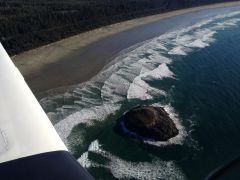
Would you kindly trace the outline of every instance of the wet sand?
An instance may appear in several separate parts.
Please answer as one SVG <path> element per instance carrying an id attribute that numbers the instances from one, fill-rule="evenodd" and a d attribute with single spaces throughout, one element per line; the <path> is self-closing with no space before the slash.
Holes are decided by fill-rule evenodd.
<path id="1" fill-rule="evenodd" d="M 193 18 L 197 19 L 200 14 L 223 10 L 220 7 L 235 6 L 240 5 L 240 2 L 232 2 L 230 3 L 224 3 L 181 10 L 141 18 L 123 22 L 107 26 L 84 33 L 64 39 L 60 41 L 32 50 L 23 53 L 12 58 L 15 64 L 19 69 L 35 95 L 39 96 L 44 92 L 51 89 L 59 87 L 81 83 L 91 79 L 96 74 L 118 54 L 123 50 L 137 43 L 142 42 L 177 27 L 182 27 L 189 24 Z"/>

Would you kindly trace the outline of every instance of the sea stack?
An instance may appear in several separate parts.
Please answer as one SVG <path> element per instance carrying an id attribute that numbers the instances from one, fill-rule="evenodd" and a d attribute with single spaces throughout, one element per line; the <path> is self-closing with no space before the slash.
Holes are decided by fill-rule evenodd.
<path id="1" fill-rule="evenodd" d="M 120 124 L 118 127 L 118 132 L 119 132 L 124 135 L 129 135 L 129 136 L 144 140 L 161 141 L 166 141 L 175 136 L 178 135 L 179 131 L 171 118 L 170 118 L 168 113 L 162 107 L 146 106 L 137 106 L 128 111 L 121 119 Z"/>

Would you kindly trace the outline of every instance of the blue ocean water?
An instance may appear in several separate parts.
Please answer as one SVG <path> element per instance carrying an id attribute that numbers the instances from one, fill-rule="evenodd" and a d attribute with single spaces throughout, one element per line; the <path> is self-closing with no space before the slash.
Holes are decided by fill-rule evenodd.
<path id="1" fill-rule="evenodd" d="M 48 114 L 60 136 L 76 158 L 97 179 L 202 179 L 211 171 L 240 153 L 240 113 L 239 109 L 240 93 L 240 9 L 223 13 L 206 16 L 197 22 L 193 22 L 186 27 L 180 27 L 134 46 L 121 52 L 116 58 L 91 80 L 85 83 L 66 88 L 65 93 L 61 94 L 53 93 L 41 100 L 42 105 Z M 179 135 L 166 142 L 140 142 L 134 139 L 121 137 L 112 130 L 116 121 L 125 111 L 139 104 L 162 106 L 168 112 L 180 131 Z"/>

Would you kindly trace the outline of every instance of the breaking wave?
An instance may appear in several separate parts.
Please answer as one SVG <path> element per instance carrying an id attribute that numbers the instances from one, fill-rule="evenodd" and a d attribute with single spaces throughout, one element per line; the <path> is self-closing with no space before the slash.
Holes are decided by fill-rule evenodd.
<path id="1" fill-rule="evenodd" d="M 184 175 L 181 171 L 177 166 L 174 161 L 165 161 L 157 159 L 155 159 L 151 162 L 132 162 L 124 160 L 118 157 L 103 149 L 102 148 L 98 140 L 94 140 L 90 145 L 87 152 L 83 153 L 83 154 L 78 160 L 78 161 L 82 166 L 86 168 L 95 167 L 102 167 L 110 170 L 112 174 L 115 178 L 122 179 L 131 179 L 131 178 L 144 180 L 146 179 L 150 179 L 154 180 L 159 179 L 185 179 Z M 109 161 L 105 164 L 100 164 L 96 162 L 89 160 L 88 156 L 88 152 L 91 152 L 103 157 L 107 159 Z"/>
<path id="2" fill-rule="evenodd" d="M 196 49 L 205 48 L 215 41 L 214 36 L 218 30 L 235 26 L 240 20 L 239 18 L 226 19 L 240 14 L 240 12 L 239 11 L 226 14 L 218 15 L 207 20 L 204 20 L 188 27 L 169 32 L 139 45 L 134 46 L 130 51 L 126 53 L 126 50 L 114 60 L 95 77 L 90 81 L 84 84 L 77 85 L 63 95 L 50 96 L 42 99 L 41 104 L 45 107 L 50 107 L 53 111 L 48 112 L 49 118 L 56 122 L 55 127 L 63 140 L 67 144 L 67 138 L 70 134 L 72 129 L 77 125 L 81 123 L 92 125 L 94 120 L 104 120 L 106 117 L 120 109 L 122 102 L 133 99 L 147 100 L 166 95 L 166 91 L 151 86 L 148 82 L 155 80 L 161 80 L 165 78 L 174 78 L 174 73 L 170 70 L 169 66 L 175 57 L 180 56 L 185 56 Z M 216 22 L 214 21 L 225 18 L 224 22 Z M 62 106 L 59 100 L 64 101 Z"/>
<path id="3" fill-rule="evenodd" d="M 236 26 L 240 19 L 234 17 L 240 15 L 239 11 L 218 15 L 207 19 L 187 27 L 168 32 L 143 43 L 138 44 L 124 51 L 109 64 L 104 69 L 88 82 L 70 87 L 62 94 L 54 94 L 44 98 L 40 102 L 48 114 L 61 138 L 67 146 L 71 149 L 72 144 L 69 144 L 68 139 L 71 135 L 73 128 L 80 124 L 84 124 L 88 127 L 93 126 L 99 121 L 103 121 L 110 116 L 117 113 L 119 110 L 126 111 L 123 105 L 132 103 L 131 106 L 137 105 L 140 102 L 146 102 L 151 101 L 151 104 L 164 107 L 174 121 L 179 131 L 179 135 L 166 142 L 144 142 L 159 147 L 170 145 L 183 145 L 188 134 L 177 114 L 171 105 L 167 100 L 168 92 L 162 88 L 153 86 L 151 82 L 157 81 L 160 86 L 163 79 L 178 80 L 171 67 L 172 62 L 195 51 L 209 46 L 216 41 L 215 36 L 220 30 Z M 94 167 L 101 167 L 109 169 L 115 178 L 158 179 L 160 178 L 165 179 L 185 179 L 181 171 L 173 161 L 164 161 L 157 158 L 150 162 L 130 162 L 122 159 L 102 149 L 97 139 L 91 143 L 87 152 L 84 152 L 78 160 L 85 168 Z M 92 152 L 107 159 L 109 162 L 105 164 L 100 164 L 89 159 L 89 152 Z M 153 100 L 162 98 L 166 100 L 162 102 L 158 102 Z"/>

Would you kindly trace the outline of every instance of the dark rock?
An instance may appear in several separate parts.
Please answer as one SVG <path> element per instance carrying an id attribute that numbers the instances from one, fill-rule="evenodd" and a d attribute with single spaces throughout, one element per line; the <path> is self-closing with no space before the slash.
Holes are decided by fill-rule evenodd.
<path id="1" fill-rule="evenodd" d="M 157 141 L 166 141 L 169 139 L 178 135 L 179 131 L 171 118 L 170 118 L 168 113 L 162 107 L 144 106 L 139 106 L 132 109 L 125 114 L 122 118 L 121 126 L 125 128 L 123 131 L 126 132 L 126 128 L 129 132 L 130 130 L 130 135 L 139 138 L 137 137 L 142 137 L 142 139 L 149 139 Z"/>

